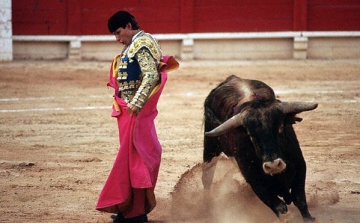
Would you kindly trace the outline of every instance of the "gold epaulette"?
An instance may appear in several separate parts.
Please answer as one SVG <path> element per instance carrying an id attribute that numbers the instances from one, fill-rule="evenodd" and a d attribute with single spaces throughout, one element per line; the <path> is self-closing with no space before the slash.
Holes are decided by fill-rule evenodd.
<path id="1" fill-rule="evenodd" d="M 134 40 L 131 44 L 128 52 L 128 56 L 129 58 L 133 58 L 138 51 L 142 48 L 145 47 L 149 50 L 151 54 L 155 59 L 159 61 L 161 57 L 161 50 L 158 43 L 157 42 L 150 34 L 144 33 L 144 34 Z"/>

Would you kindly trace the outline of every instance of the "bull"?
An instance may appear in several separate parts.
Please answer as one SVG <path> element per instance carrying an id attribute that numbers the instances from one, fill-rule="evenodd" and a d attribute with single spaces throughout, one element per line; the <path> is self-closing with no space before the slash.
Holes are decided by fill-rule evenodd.
<path id="1" fill-rule="evenodd" d="M 305 221 L 316 221 L 309 212 L 305 194 L 306 164 L 298 141 L 292 125 L 303 120 L 295 115 L 301 112 L 317 109 L 317 104 L 308 102 L 282 102 L 276 98 L 273 89 L 263 82 L 256 80 L 242 79 L 233 75 L 222 82 L 209 93 L 204 102 L 204 143 L 203 160 L 206 166 L 203 170 L 202 181 L 205 189 L 210 189 L 213 179 L 216 162 L 213 158 L 218 156 L 222 153 L 229 157 L 234 157 L 241 173 L 254 192 L 264 204 L 268 206 L 279 218 L 288 212 L 287 206 L 293 202 L 300 212 Z"/>

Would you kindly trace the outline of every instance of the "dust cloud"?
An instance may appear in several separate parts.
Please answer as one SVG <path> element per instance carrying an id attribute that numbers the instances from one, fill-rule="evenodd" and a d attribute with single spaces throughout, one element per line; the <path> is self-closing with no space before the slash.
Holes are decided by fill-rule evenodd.
<path id="1" fill-rule="evenodd" d="M 204 190 L 201 180 L 203 164 L 199 163 L 181 176 L 172 193 L 171 216 L 181 222 L 227 223 L 228 222 L 248 223 L 271 222 L 278 222 L 279 220 L 273 212 L 264 204 L 258 198 L 242 176 L 233 160 L 224 156 L 217 157 L 217 163 L 211 191 Z M 331 205 L 339 202 L 339 196 L 335 183 L 319 181 L 310 183 L 307 187 L 308 202 L 310 207 L 314 207 L 318 205 Z M 289 212 L 285 217 L 288 222 L 303 222 L 299 210 L 292 204 L 288 206 Z"/>

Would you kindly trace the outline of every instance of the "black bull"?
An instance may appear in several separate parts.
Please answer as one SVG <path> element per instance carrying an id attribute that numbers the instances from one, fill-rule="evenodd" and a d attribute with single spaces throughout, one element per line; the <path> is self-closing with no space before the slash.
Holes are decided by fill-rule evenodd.
<path id="1" fill-rule="evenodd" d="M 306 164 L 292 125 L 302 120 L 295 115 L 301 112 L 313 110 L 317 107 L 317 103 L 297 102 L 282 102 L 276 99 L 273 89 L 261 81 L 244 79 L 234 76 L 230 76 L 210 92 L 205 101 L 204 106 L 205 111 L 204 118 L 205 126 L 204 149 L 203 158 L 205 163 L 209 163 L 203 172 L 203 182 L 205 189 L 210 189 L 213 177 L 215 165 L 212 165 L 212 159 L 222 153 L 230 157 L 234 157 L 242 174 L 260 200 L 264 203 L 278 216 L 287 213 L 287 207 L 292 201 L 299 210 L 305 221 L 314 221 L 308 210 L 305 192 Z"/>

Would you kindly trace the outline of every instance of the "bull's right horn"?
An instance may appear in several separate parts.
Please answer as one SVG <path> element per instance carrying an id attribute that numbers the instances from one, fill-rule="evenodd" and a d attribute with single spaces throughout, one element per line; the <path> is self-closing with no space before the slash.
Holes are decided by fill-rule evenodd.
<path id="1" fill-rule="evenodd" d="M 237 127 L 242 125 L 242 116 L 244 116 L 240 113 L 236 115 L 235 115 L 214 129 L 209 132 L 205 132 L 205 136 L 211 137 L 215 137 L 223 134 Z"/>
<path id="2" fill-rule="evenodd" d="M 309 102 L 281 102 L 281 108 L 284 113 L 299 113 L 304 111 L 308 111 L 316 109 L 318 106 L 318 104 L 317 103 Z"/>

